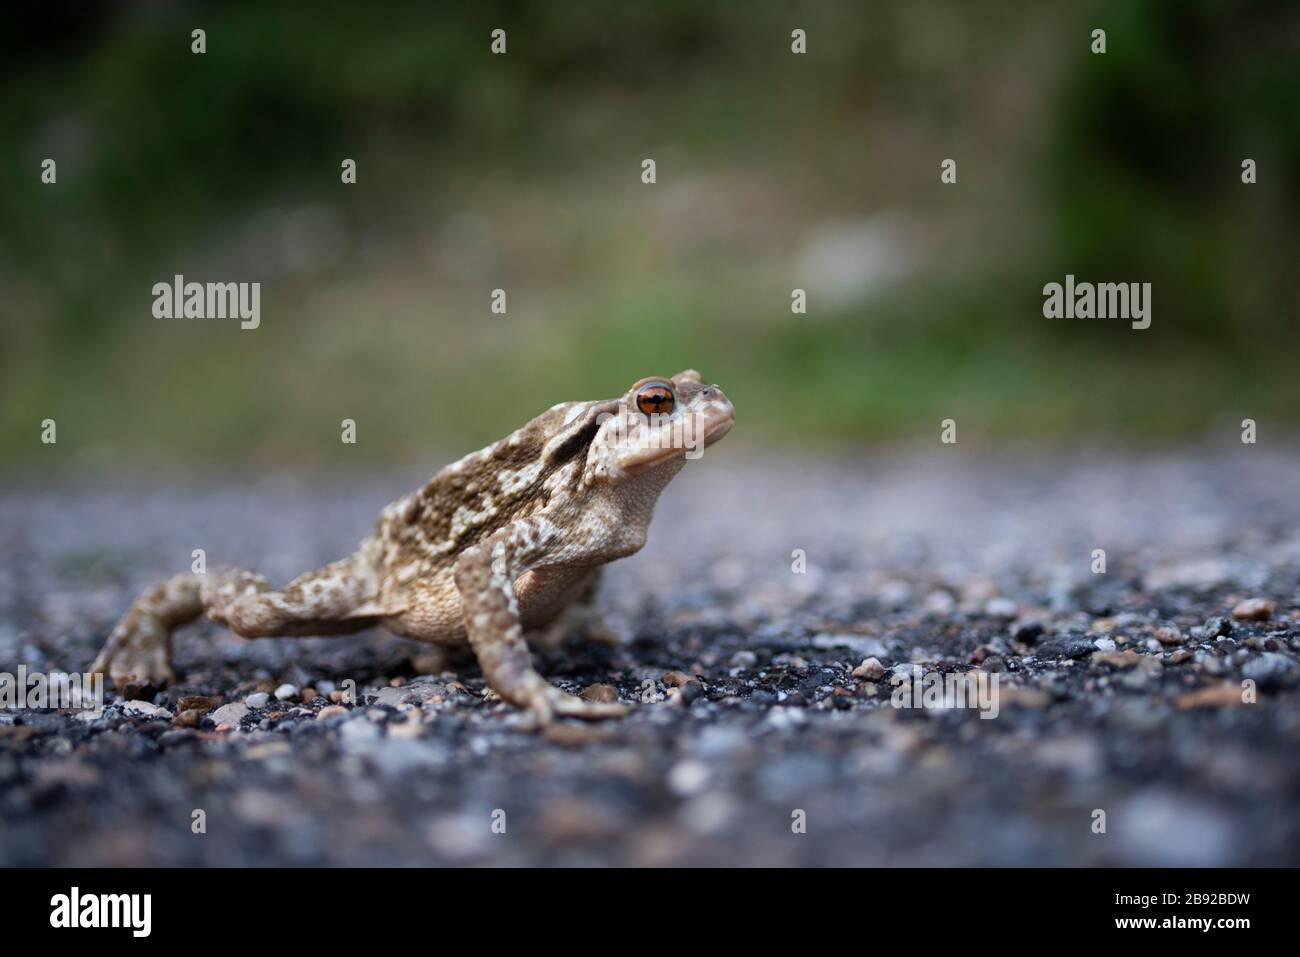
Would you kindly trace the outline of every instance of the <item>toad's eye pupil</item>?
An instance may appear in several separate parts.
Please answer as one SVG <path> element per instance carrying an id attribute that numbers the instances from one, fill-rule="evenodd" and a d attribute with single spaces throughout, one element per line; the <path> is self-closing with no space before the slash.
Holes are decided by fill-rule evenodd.
<path id="1" fill-rule="evenodd" d="M 662 385 L 649 385 L 644 387 L 638 392 L 636 400 L 639 411 L 646 415 L 657 414 L 667 414 L 672 411 L 674 404 L 674 396 L 671 389 Z"/>

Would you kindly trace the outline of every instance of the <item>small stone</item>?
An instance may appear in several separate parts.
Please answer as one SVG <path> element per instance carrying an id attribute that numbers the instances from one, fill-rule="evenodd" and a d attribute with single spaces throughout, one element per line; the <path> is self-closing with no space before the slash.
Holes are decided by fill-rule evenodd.
<path id="1" fill-rule="evenodd" d="M 309 704 L 319 696 L 317 692 L 314 688 L 308 687 L 302 690 L 300 697 L 301 701 L 305 704 Z"/>
<path id="2" fill-rule="evenodd" d="M 1300 666 L 1288 656 L 1274 652 L 1266 652 L 1246 663 L 1241 672 L 1243 676 L 1255 681 L 1262 687 L 1269 690 L 1277 689 L 1292 682 L 1300 670 Z"/>
<path id="3" fill-rule="evenodd" d="M 207 711 L 202 708 L 191 708 L 179 712 L 172 722 L 174 727 L 187 728 L 197 728 Z"/>
<path id="4" fill-rule="evenodd" d="M 1010 634 L 1013 640 L 1029 645 L 1033 644 L 1046 632 L 1043 623 L 1035 619 L 1027 619 L 1016 623 L 1011 626 Z"/>
<path id="5" fill-rule="evenodd" d="M 730 660 L 731 666 L 744 669 L 753 668 L 757 663 L 757 656 L 754 652 L 747 649 L 742 649 L 733 654 Z"/>
<path id="6" fill-rule="evenodd" d="M 131 715 L 152 718 L 163 718 L 170 719 L 174 716 L 170 711 L 146 701 L 136 700 L 131 700 L 123 703 L 123 711 Z"/>
<path id="7" fill-rule="evenodd" d="M 146 700 L 151 699 L 154 695 L 156 690 L 152 684 L 144 682 L 127 681 L 121 688 L 120 692 L 122 697 L 128 700 Z"/>
<path id="8" fill-rule="evenodd" d="M 1037 650 L 1038 657 L 1051 658 L 1069 658 L 1074 659 L 1081 658 L 1097 652 L 1091 640 L 1081 636 L 1063 636 L 1047 640 Z"/>
<path id="9" fill-rule="evenodd" d="M 213 696 L 183 696 L 178 699 L 177 707 L 178 713 L 200 708 L 204 714 L 222 704 L 222 698 Z"/>
<path id="10" fill-rule="evenodd" d="M 660 680 L 666 685 L 670 687 L 682 687 L 695 680 L 694 676 L 687 674 L 683 672 L 674 670 L 664 674 Z"/>
<path id="11" fill-rule="evenodd" d="M 275 689 L 275 697 L 281 701 L 286 701 L 294 699 L 298 696 L 298 689 L 295 685 L 288 683 L 284 683 Z"/>
<path id="12" fill-rule="evenodd" d="M 873 681 L 878 679 L 885 674 L 885 668 L 878 658 L 874 657 L 870 657 L 863 660 L 860 665 L 853 669 L 852 674 L 855 678 L 865 678 Z"/>
<path id="13" fill-rule="evenodd" d="M 211 720 L 218 726 L 224 725 L 231 728 L 237 728 L 242 720 L 249 712 L 248 706 L 242 702 L 233 702 L 217 709 L 211 716 Z"/>
<path id="14" fill-rule="evenodd" d="M 265 707 L 269 701 L 269 695 L 265 692 L 257 692 L 246 696 L 245 703 L 249 708 L 258 709 Z"/>
<path id="15" fill-rule="evenodd" d="M 1100 651 L 1111 652 L 1116 650 L 1116 643 L 1112 638 L 1104 637 L 1095 640 L 1093 645 Z"/>
<path id="16" fill-rule="evenodd" d="M 987 656 L 981 663 L 980 670 L 991 673 L 1002 673 L 1007 671 L 1007 666 L 1005 660 L 999 655 L 993 654 Z"/>
<path id="17" fill-rule="evenodd" d="M 1230 620 L 1220 616 L 1208 618 L 1199 631 L 1199 637 L 1208 640 L 1230 636 L 1233 630 L 1233 626 Z"/>
<path id="18" fill-rule="evenodd" d="M 1155 639 L 1160 643 L 1164 645 L 1177 645 L 1183 643 L 1184 637 L 1179 629 L 1170 627 L 1162 627 L 1157 629 L 1154 635 Z"/>
<path id="19" fill-rule="evenodd" d="M 329 705 L 322 708 L 316 715 L 316 719 L 320 720 L 339 715 L 347 715 L 348 709 L 338 705 Z"/>
<path id="20" fill-rule="evenodd" d="M 1270 600 L 1261 598 L 1251 598 L 1238 603 L 1232 610 L 1232 617 L 1239 620 L 1256 620 L 1260 621 L 1269 620 L 1273 615 L 1276 609 L 1276 603 Z"/>
<path id="21" fill-rule="evenodd" d="M 1173 665 L 1180 665 L 1194 658 L 1194 652 L 1188 649 L 1178 649 L 1170 654 L 1166 664 Z"/>
<path id="22" fill-rule="evenodd" d="M 617 690 L 613 685 L 596 683 L 588 686 L 582 690 L 580 697 L 590 702 L 599 703 L 618 703 L 619 695 Z"/>

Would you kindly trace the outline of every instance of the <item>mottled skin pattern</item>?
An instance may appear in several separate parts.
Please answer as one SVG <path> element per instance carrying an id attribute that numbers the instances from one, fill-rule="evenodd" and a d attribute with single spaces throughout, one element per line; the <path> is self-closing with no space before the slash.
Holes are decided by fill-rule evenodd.
<path id="1" fill-rule="evenodd" d="M 171 681 L 171 631 L 203 614 L 244 637 L 333 635 L 380 625 L 398 635 L 448 647 L 471 647 L 491 688 L 506 702 L 532 711 L 543 724 L 557 714 L 593 718 L 619 716 L 627 710 L 622 704 L 587 702 L 550 685 L 534 670 L 524 632 L 555 626 L 565 608 L 590 601 L 601 565 L 641 549 L 658 495 L 690 456 L 722 437 L 734 423 L 734 409 L 722 392 L 689 369 L 670 379 L 642 379 L 618 399 L 558 404 L 499 442 L 446 467 L 419 490 L 385 507 L 374 531 L 351 556 L 303 575 L 276 591 L 263 576 L 238 568 L 178 575 L 145 591 L 120 620 L 90 670 L 107 671 L 115 683 Z M 671 412 L 647 417 L 637 407 L 652 392 L 668 390 Z"/>

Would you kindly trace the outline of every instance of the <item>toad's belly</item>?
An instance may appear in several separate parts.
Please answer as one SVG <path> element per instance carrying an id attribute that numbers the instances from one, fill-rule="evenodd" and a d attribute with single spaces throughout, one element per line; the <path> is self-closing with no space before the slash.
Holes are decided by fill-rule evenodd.
<path id="1" fill-rule="evenodd" d="M 460 597 L 452 576 L 449 572 L 406 586 L 403 592 L 385 599 L 385 604 L 402 609 L 380 617 L 379 621 L 389 631 L 400 636 L 450 647 L 467 645 L 467 635 L 463 619 Z M 586 567 L 543 568 L 526 572 L 514 583 L 521 622 L 525 630 L 541 628 L 553 621 L 571 602 L 590 588 L 599 569 Z"/>

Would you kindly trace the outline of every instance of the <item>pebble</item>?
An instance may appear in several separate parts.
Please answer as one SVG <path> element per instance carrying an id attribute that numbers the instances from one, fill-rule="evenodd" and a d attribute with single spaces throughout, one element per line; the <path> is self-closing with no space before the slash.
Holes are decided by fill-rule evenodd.
<path id="1" fill-rule="evenodd" d="M 183 728 L 197 728 L 206 712 L 203 708 L 191 708 L 179 712 L 173 720 L 173 726 Z"/>
<path id="2" fill-rule="evenodd" d="M 741 649 L 733 654 L 730 660 L 730 665 L 737 668 L 748 669 L 753 667 L 757 664 L 758 658 L 754 652 L 747 649 Z"/>
<path id="3" fill-rule="evenodd" d="M 1057 658 L 1081 658 L 1096 652 L 1093 642 L 1084 636 L 1062 636 L 1043 642 L 1036 651 L 1036 657 Z"/>
<path id="4" fill-rule="evenodd" d="M 1276 609 L 1276 603 L 1270 600 L 1261 598 L 1251 598 L 1238 603 L 1232 610 L 1232 617 L 1239 620 L 1257 620 L 1261 621 L 1271 619 Z"/>
<path id="5" fill-rule="evenodd" d="M 218 726 L 225 725 L 236 729 L 242 720 L 249 712 L 248 706 L 242 702 L 233 702 L 217 709 L 211 716 L 213 723 Z"/>
<path id="6" fill-rule="evenodd" d="M 878 658 L 874 657 L 870 657 L 863 660 L 860 665 L 853 669 L 852 674 L 855 678 L 863 678 L 871 680 L 877 680 L 885 674 L 885 668 Z"/>
<path id="7" fill-rule="evenodd" d="M 1154 634 L 1155 639 L 1160 643 L 1164 645 L 1177 645 L 1183 643 L 1184 637 L 1179 629 L 1170 627 L 1161 627 L 1156 630 Z"/>
<path id="8" fill-rule="evenodd" d="M 1242 670 L 1242 676 L 1254 680 L 1262 687 L 1270 690 L 1282 687 L 1292 682 L 1300 671 L 1300 666 L 1291 658 L 1283 654 L 1275 652 L 1266 652 L 1246 663 Z"/>
<path id="9" fill-rule="evenodd" d="M 297 697 L 299 692 L 295 685 L 288 683 L 283 683 L 275 691 L 275 696 L 278 700 L 283 701 L 291 700 Z"/>
<path id="10" fill-rule="evenodd" d="M 204 714 L 222 704 L 222 698 L 215 696 L 183 696 L 178 699 L 177 706 L 178 714 L 193 709 L 201 709 Z"/>
<path id="11" fill-rule="evenodd" d="M 350 710 L 340 705 L 329 705 L 320 709 L 316 716 L 316 720 L 321 720 L 339 715 L 347 715 Z"/>
<path id="12" fill-rule="evenodd" d="M 1117 646 L 1114 640 L 1107 637 L 1095 639 L 1094 644 L 1099 651 L 1115 651 Z"/>
<path id="13" fill-rule="evenodd" d="M 1207 619 L 1203 626 L 1193 629 L 1193 636 L 1205 640 L 1213 640 L 1217 638 L 1231 636 L 1233 629 L 1232 620 L 1219 616 L 1215 616 Z"/>
<path id="14" fill-rule="evenodd" d="M 162 718 L 171 719 L 174 715 L 168 710 L 143 700 L 129 700 L 122 703 L 123 711 L 131 715 L 152 718 Z"/>
<path id="15" fill-rule="evenodd" d="M 688 706 L 705 696 L 705 690 L 702 684 L 696 680 L 691 680 L 681 686 L 680 692 L 682 703 Z"/>
<path id="16" fill-rule="evenodd" d="M 1010 634 L 1013 640 L 1031 645 L 1045 634 L 1045 628 L 1042 622 L 1036 619 L 1027 619 L 1013 624 L 1010 630 Z"/>
<path id="17" fill-rule="evenodd" d="M 257 692 L 247 696 L 244 701 L 248 707 L 254 709 L 264 708 L 269 703 L 269 694 L 265 692 Z"/>

